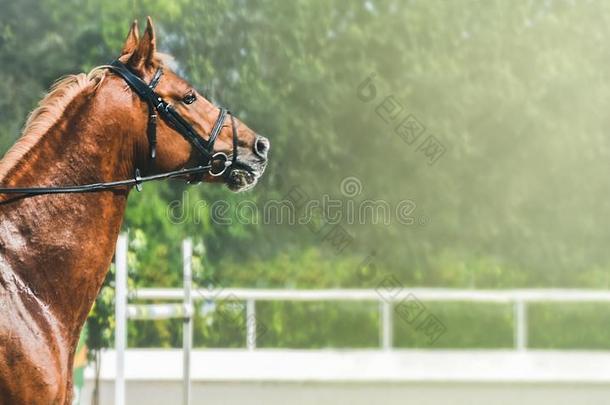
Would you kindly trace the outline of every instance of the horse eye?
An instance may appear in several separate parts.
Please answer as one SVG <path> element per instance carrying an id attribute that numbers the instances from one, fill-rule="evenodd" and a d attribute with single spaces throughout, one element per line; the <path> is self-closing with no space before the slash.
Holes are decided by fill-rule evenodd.
<path id="1" fill-rule="evenodd" d="M 190 93 L 186 95 L 185 95 L 182 100 L 185 104 L 192 104 L 195 100 L 196 102 L 196 96 L 194 93 Z"/>

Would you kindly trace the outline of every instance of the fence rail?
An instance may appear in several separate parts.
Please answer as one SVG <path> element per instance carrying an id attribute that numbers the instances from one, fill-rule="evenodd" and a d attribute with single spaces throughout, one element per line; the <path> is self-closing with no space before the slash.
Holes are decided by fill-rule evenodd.
<path id="1" fill-rule="evenodd" d="M 381 292 L 380 289 L 334 289 L 312 290 L 272 289 L 219 288 L 193 288 L 193 300 L 214 300 L 229 299 L 265 301 L 386 301 L 398 302 L 412 294 L 422 301 L 455 301 L 509 303 L 517 301 L 530 302 L 610 302 L 610 291 L 602 290 L 546 289 L 483 290 L 432 288 L 404 288 L 394 294 Z M 146 288 L 130 291 L 130 298 L 146 300 L 183 300 L 183 290 L 176 288 Z"/>
<path id="2" fill-rule="evenodd" d="M 415 297 L 418 301 L 453 302 L 503 303 L 514 305 L 514 344 L 516 349 L 524 351 L 527 347 L 528 326 L 527 321 L 527 304 L 546 302 L 570 302 L 574 303 L 593 302 L 610 302 L 610 291 L 561 289 L 524 289 L 502 290 L 466 290 L 439 288 L 402 288 L 394 293 L 383 289 L 348 289 L 302 290 L 255 289 L 219 288 L 195 288 L 192 292 L 193 301 L 209 300 L 214 301 L 242 301 L 246 303 L 247 313 L 247 347 L 253 350 L 256 346 L 256 301 L 361 301 L 378 302 L 380 307 L 380 346 L 384 349 L 392 349 L 394 305 L 410 297 Z M 141 300 L 183 300 L 183 289 L 165 288 L 147 288 L 130 291 L 130 298 Z"/>
<path id="3" fill-rule="evenodd" d="M 122 373 L 126 343 L 126 329 L 127 319 L 157 319 L 180 318 L 184 320 L 184 375 L 185 379 L 183 403 L 188 405 L 190 398 L 190 353 L 192 345 L 192 320 L 194 312 L 194 302 L 204 300 L 216 302 L 223 301 L 245 302 L 246 330 L 246 346 L 250 351 L 256 348 L 257 325 L 256 318 L 256 301 L 365 301 L 378 303 L 380 315 L 379 332 L 380 347 L 385 350 L 390 350 L 393 344 L 395 308 L 409 298 L 424 302 L 467 302 L 512 304 L 514 311 L 514 346 L 516 350 L 526 350 L 528 337 L 527 307 L 528 303 L 555 302 L 569 302 L 573 303 L 594 302 L 610 302 L 610 291 L 601 290 L 546 289 L 477 290 L 437 288 L 390 288 L 381 285 L 376 289 L 281 290 L 277 289 L 248 289 L 215 287 L 207 288 L 193 288 L 191 284 L 191 269 L 192 247 L 190 240 L 185 240 L 183 244 L 184 288 L 147 288 L 127 291 L 127 238 L 122 234 L 117 245 L 117 285 L 116 330 L 117 368 L 116 403 L 120 405 L 124 396 L 124 377 Z M 167 304 L 128 304 L 129 300 L 148 301 L 171 301 Z"/>

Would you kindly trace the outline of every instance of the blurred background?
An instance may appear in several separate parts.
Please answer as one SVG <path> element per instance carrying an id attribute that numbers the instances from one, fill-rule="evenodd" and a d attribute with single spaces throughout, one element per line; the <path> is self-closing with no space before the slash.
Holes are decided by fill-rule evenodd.
<path id="1" fill-rule="evenodd" d="M 178 182 L 147 185 L 142 193 L 132 193 L 123 227 L 129 235 L 129 287 L 182 286 L 181 241 L 189 236 L 194 242 L 194 285 L 209 288 L 370 289 L 383 293 L 414 288 L 504 289 L 533 288 L 608 289 L 610 281 L 610 185 L 606 175 L 610 159 L 610 45 L 610 3 L 599 1 L 538 1 L 258 0 L 154 1 L 0 0 L 0 154 L 18 138 L 26 117 L 53 82 L 62 75 L 86 72 L 117 57 L 132 20 L 153 16 L 159 49 L 174 56 L 177 70 L 209 98 L 232 109 L 237 116 L 272 142 L 269 168 L 256 190 L 238 195 L 212 184 L 190 187 Z M 257 348 L 364 349 L 379 347 L 379 308 L 366 302 L 312 302 L 258 302 L 257 319 L 266 329 L 257 339 Z M 514 345 L 514 309 L 512 303 L 428 302 L 425 307 L 444 327 L 435 340 L 407 322 L 394 321 L 393 347 L 407 349 L 511 349 Z M 610 309 L 605 303 L 529 303 L 527 348 L 543 350 L 610 350 Z M 247 345 L 242 320 L 218 316 L 221 304 L 204 301 L 194 324 L 194 345 L 198 348 L 242 348 Z M 87 344 L 92 362 L 97 349 L 113 346 L 114 267 L 88 322 Z M 130 321 L 129 347 L 181 347 L 181 321 Z M 291 201 L 291 213 L 271 207 L 278 201 Z"/>

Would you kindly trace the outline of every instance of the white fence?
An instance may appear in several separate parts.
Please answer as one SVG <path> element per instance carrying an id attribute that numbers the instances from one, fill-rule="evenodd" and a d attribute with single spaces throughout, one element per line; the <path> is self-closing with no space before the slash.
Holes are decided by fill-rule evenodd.
<path id="1" fill-rule="evenodd" d="M 191 294 L 192 286 L 192 244 L 190 239 L 184 240 L 182 244 L 183 258 L 183 287 L 180 291 L 179 298 L 183 303 L 175 304 L 128 305 L 128 299 L 130 295 L 127 282 L 128 266 L 127 262 L 128 240 L 127 235 L 120 235 L 118 239 L 115 258 L 116 262 L 115 293 L 115 314 L 116 318 L 115 331 L 116 367 L 115 394 L 115 405 L 125 405 L 125 353 L 127 346 L 127 319 L 145 319 L 149 320 L 178 318 L 183 320 L 183 379 L 182 402 L 186 405 L 190 404 L 191 393 L 190 364 L 193 334 L 193 303 Z"/>
<path id="2" fill-rule="evenodd" d="M 183 393 L 183 403 L 188 405 L 190 396 L 190 354 L 192 347 L 192 332 L 193 302 L 203 300 L 218 301 L 241 301 L 246 303 L 246 345 L 249 350 L 256 349 L 256 302 L 261 301 L 367 301 L 379 304 L 380 316 L 379 332 L 380 338 L 380 348 L 384 350 L 392 349 L 395 306 L 401 302 L 415 298 L 419 301 L 453 302 L 505 303 L 514 305 L 514 346 L 516 350 L 523 351 L 527 349 L 528 326 L 527 319 L 527 304 L 535 302 L 610 302 L 610 291 L 594 290 L 548 289 L 486 290 L 465 290 L 434 288 L 400 288 L 393 290 L 381 287 L 377 289 L 283 290 L 264 289 L 206 288 L 191 288 L 191 269 L 192 247 L 190 240 L 184 240 L 183 246 L 184 288 L 150 288 L 127 291 L 127 251 L 128 245 L 126 236 L 122 235 L 118 239 L 116 258 L 116 341 L 117 367 L 115 389 L 115 404 L 124 405 L 125 388 L 123 371 L 126 343 L 127 319 L 157 319 L 180 318 L 184 320 Z M 128 304 L 128 298 L 140 300 L 155 300 L 182 301 L 182 304 L 166 304 L 136 305 Z"/>
<path id="3" fill-rule="evenodd" d="M 193 291 L 193 300 L 234 301 L 243 301 L 247 303 L 248 319 L 256 320 L 256 301 L 363 301 L 378 302 L 380 309 L 380 347 L 384 349 L 392 349 L 392 342 L 394 314 L 392 305 L 413 296 L 421 301 L 436 302 L 469 302 L 514 304 L 514 348 L 520 350 L 525 350 L 527 346 L 528 327 L 527 322 L 527 304 L 546 302 L 610 302 L 610 291 L 558 289 L 479 290 L 466 290 L 435 288 L 410 288 L 401 290 L 392 296 L 388 296 L 377 290 L 346 289 L 306 290 L 242 289 L 229 288 L 218 290 L 211 290 L 196 287 Z M 133 291 L 130 296 L 134 298 L 148 300 L 178 300 L 183 298 L 183 290 L 168 288 L 147 288 Z M 256 324 L 247 321 L 248 336 L 255 336 Z M 251 338 L 246 340 L 250 349 L 255 349 L 255 340 Z"/>

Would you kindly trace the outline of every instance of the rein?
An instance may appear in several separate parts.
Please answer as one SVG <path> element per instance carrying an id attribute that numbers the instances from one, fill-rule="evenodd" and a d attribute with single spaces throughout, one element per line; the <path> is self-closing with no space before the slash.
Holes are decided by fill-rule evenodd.
<path id="1" fill-rule="evenodd" d="M 190 174 L 196 174 L 205 173 L 205 171 L 211 169 L 211 165 L 205 165 L 192 168 L 160 173 L 155 175 L 145 176 L 141 177 L 138 168 L 134 177 L 135 178 L 109 182 L 93 183 L 82 185 L 64 186 L 13 188 L 0 188 L 0 194 L 22 194 L 33 195 L 56 194 L 62 194 L 85 193 L 103 191 L 128 186 L 135 186 L 138 191 L 142 189 L 141 185 L 147 182 L 179 177 Z"/>
<path id="2" fill-rule="evenodd" d="M 167 102 L 154 91 L 163 74 L 163 69 L 159 67 L 150 83 L 146 83 L 129 69 L 126 65 L 116 59 L 108 67 L 122 78 L 143 101 L 147 103 L 149 113 L 147 130 L 151 167 L 156 157 L 156 139 L 157 117 L 159 116 L 190 143 L 199 154 L 200 158 L 198 166 L 146 176 L 140 176 L 140 170 L 136 168 L 134 178 L 116 181 L 95 183 L 80 185 L 37 187 L 0 187 L 0 194 L 16 194 L 33 195 L 83 193 L 96 192 L 118 188 L 135 186 L 138 192 L 142 190 L 142 183 L 190 175 L 196 175 L 195 180 L 200 182 L 206 173 L 214 177 L 227 176 L 237 161 L 238 135 L 234 118 L 230 111 L 221 107 L 217 118 L 207 140 L 200 136 L 190 123 L 186 120 Z M 214 145 L 222 129 L 227 116 L 230 116 L 231 122 L 233 142 L 233 151 L 230 156 L 223 152 L 214 152 Z M 214 171 L 214 161 L 220 161 L 221 170 Z"/>

